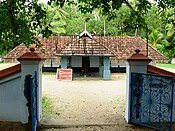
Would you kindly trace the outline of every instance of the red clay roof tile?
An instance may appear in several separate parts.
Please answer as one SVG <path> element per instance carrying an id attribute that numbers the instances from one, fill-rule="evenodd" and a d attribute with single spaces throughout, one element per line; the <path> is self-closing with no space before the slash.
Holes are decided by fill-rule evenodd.
<path id="1" fill-rule="evenodd" d="M 142 52 L 139 53 L 146 55 L 146 46 L 147 44 L 142 38 L 136 37 L 123 36 L 117 37 L 107 36 L 103 37 L 99 36 L 93 36 L 94 43 L 93 42 L 91 46 L 89 43 L 87 50 L 82 50 L 85 49 L 81 47 L 81 44 L 74 43 L 74 48 L 71 49 L 71 42 L 77 38 L 74 36 L 52 36 L 48 38 L 46 38 L 38 37 L 39 40 L 41 44 L 43 44 L 42 50 L 37 48 L 36 51 L 40 52 L 41 55 L 46 58 L 53 58 L 55 55 L 60 54 L 66 54 L 66 50 L 70 55 L 75 52 L 76 54 L 76 47 L 79 46 L 79 48 L 77 52 L 77 54 L 82 55 L 88 52 L 91 54 L 98 54 L 105 55 L 114 54 L 116 58 L 120 60 L 121 59 L 125 60 L 129 58 L 134 52 L 137 48 L 138 49 Z M 8 59 L 9 58 L 18 58 L 24 54 L 25 52 L 30 51 L 24 45 L 23 43 L 15 48 L 4 57 L 4 58 Z M 148 44 L 148 57 L 154 60 L 166 60 L 168 59 L 152 47 Z M 43 53 L 43 50 L 45 50 L 45 53 Z M 95 43 L 96 43 L 98 44 L 96 46 Z"/>

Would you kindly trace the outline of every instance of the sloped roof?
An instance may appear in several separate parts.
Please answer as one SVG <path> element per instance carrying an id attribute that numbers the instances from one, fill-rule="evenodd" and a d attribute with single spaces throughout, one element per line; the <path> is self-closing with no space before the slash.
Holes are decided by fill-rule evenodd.
<path id="1" fill-rule="evenodd" d="M 86 37 L 86 36 L 92 39 L 92 35 L 88 32 L 85 30 L 79 35 L 80 39 L 82 37 Z"/>
<path id="2" fill-rule="evenodd" d="M 96 39 L 99 39 L 104 42 L 101 43 L 104 43 L 107 48 L 111 48 L 109 49 L 112 50 L 117 58 L 118 59 L 125 60 L 130 57 L 131 57 L 132 54 L 134 54 L 136 49 L 139 49 L 141 51 L 140 53 L 145 55 L 146 57 L 147 53 L 147 43 L 142 38 L 138 37 L 123 36 L 121 37 L 113 37 L 111 36 L 99 38 L 101 37 L 97 36 Z M 154 60 L 167 60 L 167 58 L 162 54 L 155 49 L 150 45 L 148 45 L 148 57 Z"/>
<path id="3" fill-rule="evenodd" d="M 135 54 L 135 50 L 138 49 L 140 50 L 142 54 L 146 55 L 146 43 L 142 38 L 136 37 L 130 37 L 126 36 L 120 37 L 116 37 L 108 36 L 104 37 L 98 36 L 93 36 L 92 40 L 91 41 L 89 37 L 80 37 L 82 38 L 81 40 L 74 36 L 52 36 L 48 38 L 46 38 L 38 37 L 40 42 L 43 44 L 43 49 L 45 50 L 44 57 L 48 58 L 52 58 L 56 55 L 61 54 L 63 55 L 68 49 L 72 49 L 72 52 L 68 52 L 72 55 L 74 50 L 75 52 L 76 47 L 79 46 L 83 49 L 85 48 L 81 47 L 81 42 L 79 42 L 85 38 L 86 38 L 86 41 L 90 41 L 93 43 L 90 45 L 88 45 L 89 49 L 87 50 L 82 50 L 86 53 L 91 51 L 91 55 L 92 54 L 92 50 L 95 55 L 94 48 L 96 46 L 96 49 L 102 50 L 101 54 L 102 53 L 109 54 L 114 54 L 118 60 L 119 59 L 125 60 L 130 57 L 134 52 Z M 24 54 L 26 51 L 30 51 L 22 44 L 21 44 L 8 53 L 4 58 L 17 58 Z M 166 60 L 167 58 L 152 47 L 149 44 L 148 49 L 148 55 L 151 59 L 156 60 Z M 74 48 L 71 48 L 71 41 L 73 45 L 75 43 Z M 36 49 L 37 51 L 41 53 L 41 49 Z M 96 40 L 96 45 L 94 45 L 94 44 Z M 107 49 L 106 51 L 102 49 Z M 100 54 L 100 53 L 99 51 L 98 54 Z M 81 55 L 81 53 L 78 54 Z"/>
<path id="4" fill-rule="evenodd" d="M 26 48 L 24 44 L 20 44 L 20 45 L 16 47 L 12 50 L 5 56 L 3 57 L 6 58 L 17 58 L 24 54 L 26 52 L 30 50 Z"/>
<path id="5" fill-rule="evenodd" d="M 66 44 L 64 43 L 67 43 L 71 41 L 72 40 L 72 36 L 52 36 L 48 38 L 46 38 L 38 37 L 38 39 L 43 46 L 40 48 L 35 48 L 36 51 L 40 53 L 40 55 L 43 55 L 43 57 L 48 58 L 53 58 L 55 55 L 57 51 L 61 50 L 61 48 L 63 48 Z M 25 52 L 29 52 L 29 48 L 27 48 L 24 44 L 20 44 L 20 45 L 16 47 L 12 50 L 5 56 L 3 57 L 7 59 L 14 58 L 18 58 L 24 54 Z"/>
<path id="6" fill-rule="evenodd" d="M 60 50 L 60 52 L 57 52 L 57 55 L 64 56 L 78 55 L 85 56 L 115 56 L 113 52 L 109 49 L 104 46 L 101 41 L 99 41 L 95 39 L 94 39 L 86 30 L 82 32 L 78 37 L 74 38 L 71 42 L 67 43 L 65 47 Z"/>

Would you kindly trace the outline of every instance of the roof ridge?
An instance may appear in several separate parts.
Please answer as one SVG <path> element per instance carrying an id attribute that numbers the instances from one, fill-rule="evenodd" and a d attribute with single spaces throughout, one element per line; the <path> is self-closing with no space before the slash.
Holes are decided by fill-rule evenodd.
<path id="1" fill-rule="evenodd" d="M 83 35 L 87 36 L 86 35 L 90 38 L 92 39 L 92 35 L 86 30 L 83 31 L 83 32 L 79 34 L 80 39 Z"/>
<path id="2" fill-rule="evenodd" d="M 111 50 L 110 50 L 105 46 L 100 43 L 100 42 L 95 39 L 94 40 L 98 42 L 96 43 L 98 43 L 108 51 L 110 52 L 108 53 L 115 55 L 115 53 Z"/>

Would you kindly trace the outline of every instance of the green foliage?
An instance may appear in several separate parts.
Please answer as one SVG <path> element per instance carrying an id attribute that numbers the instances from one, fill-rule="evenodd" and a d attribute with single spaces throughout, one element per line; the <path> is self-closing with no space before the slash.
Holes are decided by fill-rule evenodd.
<path id="1" fill-rule="evenodd" d="M 56 75 L 56 73 L 54 72 L 44 72 L 41 74 L 46 75 Z"/>
<path id="2" fill-rule="evenodd" d="M 169 8 L 165 10 L 160 10 L 161 6 L 151 5 L 151 8 L 149 3 L 139 3 L 142 1 L 134 1 L 129 3 L 131 5 L 124 4 L 117 10 L 113 10 L 113 13 L 115 13 L 115 17 L 112 18 L 114 19 L 109 19 L 108 14 L 104 16 L 103 9 L 103 8 L 96 9 L 91 13 L 82 14 L 77 5 L 67 5 L 67 4 L 63 7 L 65 11 L 69 14 L 71 14 L 67 20 L 66 21 L 67 25 L 65 29 L 66 31 L 65 35 L 73 35 L 78 34 L 82 32 L 84 28 L 84 21 L 86 18 L 90 18 L 89 22 L 87 24 L 87 30 L 90 32 L 96 32 L 96 35 L 104 35 L 104 22 L 105 24 L 105 35 L 120 36 L 139 36 L 145 39 L 146 39 L 147 35 L 146 31 L 146 27 L 148 27 L 148 33 L 149 43 L 162 53 L 168 57 L 170 58 L 175 57 L 175 48 L 174 43 L 175 38 L 174 17 L 174 12 L 173 8 Z M 141 4 L 144 4 L 145 9 L 141 9 Z M 72 11 L 74 12 L 72 15 Z"/>
<path id="3" fill-rule="evenodd" d="M 18 45 L 22 43 L 23 43 L 27 46 L 32 43 L 40 44 L 36 37 L 35 36 L 39 34 L 43 36 L 43 37 L 47 37 L 51 35 L 51 34 L 55 34 L 57 35 L 61 33 L 65 33 L 64 27 L 66 24 L 64 21 L 65 16 L 67 15 L 61 8 L 57 6 L 56 6 L 53 1 L 50 6 L 42 4 L 38 4 L 38 0 L 2 0 L 4 1 L 0 1 L 0 42 L 0 54 L 5 54 Z"/>
<path id="4" fill-rule="evenodd" d="M 42 10 L 40 6 L 38 6 L 37 1 L 38 0 L 30 0 L 32 1 L 24 0 L 2 0 L 4 1 L 0 1 L 0 41 L 1 44 L 0 49 L 0 53 L 6 53 L 3 51 L 8 51 L 13 48 L 22 43 L 29 45 L 29 44 L 37 42 L 37 41 L 34 37 L 35 33 L 34 32 L 38 27 L 40 24 L 40 19 L 44 17 L 45 15 L 45 11 Z"/>
<path id="5" fill-rule="evenodd" d="M 54 110 L 53 109 L 53 101 L 51 99 L 44 95 L 43 97 L 42 95 L 42 110 L 43 116 L 47 116 L 53 114 Z"/>
<path id="6" fill-rule="evenodd" d="M 81 33 L 84 29 L 84 22 L 86 18 L 90 18 L 90 19 L 87 23 L 87 30 L 90 32 L 96 32 L 96 35 L 104 35 L 104 23 L 105 25 L 105 35 L 110 35 L 114 36 L 121 35 L 134 35 L 134 33 L 135 29 L 131 27 L 135 26 L 134 25 L 132 21 L 130 21 L 131 16 L 132 18 L 131 10 L 129 10 L 126 6 L 122 6 L 116 13 L 117 14 L 115 18 L 111 20 L 107 19 L 107 17 L 100 14 L 100 10 L 95 10 L 91 13 L 82 14 L 78 9 L 78 7 L 74 5 L 69 6 L 67 5 L 66 5 L 62 8 L 69 14 L 71 14 L 67 20 L 66 21 L 67 24 L 65 28 L 66 32 L 65 35 L 73 35 Z M 72 15 L 72 11 L 74 12 Z"/>
<path id="7" fill-rule="evenodd" d="M 155 65 L 161 67 L 162 67 L 175 69 L 175 64 L 165 64 L 159 63 Z"/>
<path id="8" fill-rule="evenodd" d="M 149 38 L 149 43 L 153 45 L 161 44 L 162 41 L 164 37 L 164 35 L 157 30 L 154 30 L 150 33 Z"/>
<path id="9" fill-rule="evenodd" d="M 75 1 L 71 0 L 49 0 L 48 5 L 38 4 L 38 0 L 1 0 L 0 3 L 0 45 L 0 54 L 3 54 L 7 52 L 11 49 L 22 43 L 26 45 L 33 43 L 39 43 L 34 36 L 39 34 L 45 37 L 52 35 L 73 35 L 78 34 L 83 31 L 84 27 L 84 21 L 86 18 L 90 18 L 90 20 L 87 24 L 87 28 L 89 32 L 96 32 L 96 35 L 114 35 L 112 36 L 121 35 L 140 36 L 144 38 L 146 37 L 146 29 L 148 26 L 149 39 L 150 43 L 157 43 L 153 45 L 168 57 L 175 57 L 175 21 L 174 8 L 175 4 L 174 0 L 155 0 L 158 2 L 157 6 L 153 5 L 147 0 L 134 0 L 130 1 L 126 0 L 79 0 Z M 64 8 L 62 11 L 62 6 Z"/>
<path id="10" fill-rule="evenodd" d="M 45 30 L 48 30 L 49 33 L 47 34 L 48 36 L 52 34 L 57 35 L 61 34 L 62 32 L 64 35 L 65 31 L 65 28 L 66 24 L 65 20 L 68 16 L 68 13 L 63 10 L 53 2 L 52 3 L 49 7 L 49 5 L 45 5 L 44 3 L 40 3 L 41 8 L 45 11 L 46 11 L 46 15 L 44 19 L 43 17 L 41 24 L 42 26 L 43 27 L 39 29 L 38 33 L 40 34 L 44 33 L 41 31 Z"/>

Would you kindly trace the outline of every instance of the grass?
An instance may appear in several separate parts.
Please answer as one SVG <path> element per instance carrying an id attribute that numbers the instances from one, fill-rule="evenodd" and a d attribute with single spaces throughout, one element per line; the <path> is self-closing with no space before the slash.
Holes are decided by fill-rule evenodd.
<path id="1" fill-rule="evenodd" d="M 44 72 L 41 74 L 46 75 L 56 75 L 56 72 Z"/>
<path id="2" fill-rule="evenodd" d="M 155 65 L 161 67 L 162 67 L 175 69 L 175 64 L 165 64 L 159 63 Z"/>
<path id="3" fill-rule="evenodd" d="M 48 116 L 52 114 L 53 114 L 54 110 L 53 107 L 54 109 L 53 102 L 50 98 L 46 97 L 48 96 L 43 95 L 42 98 L 42 110 L 43 116 Z"/>

